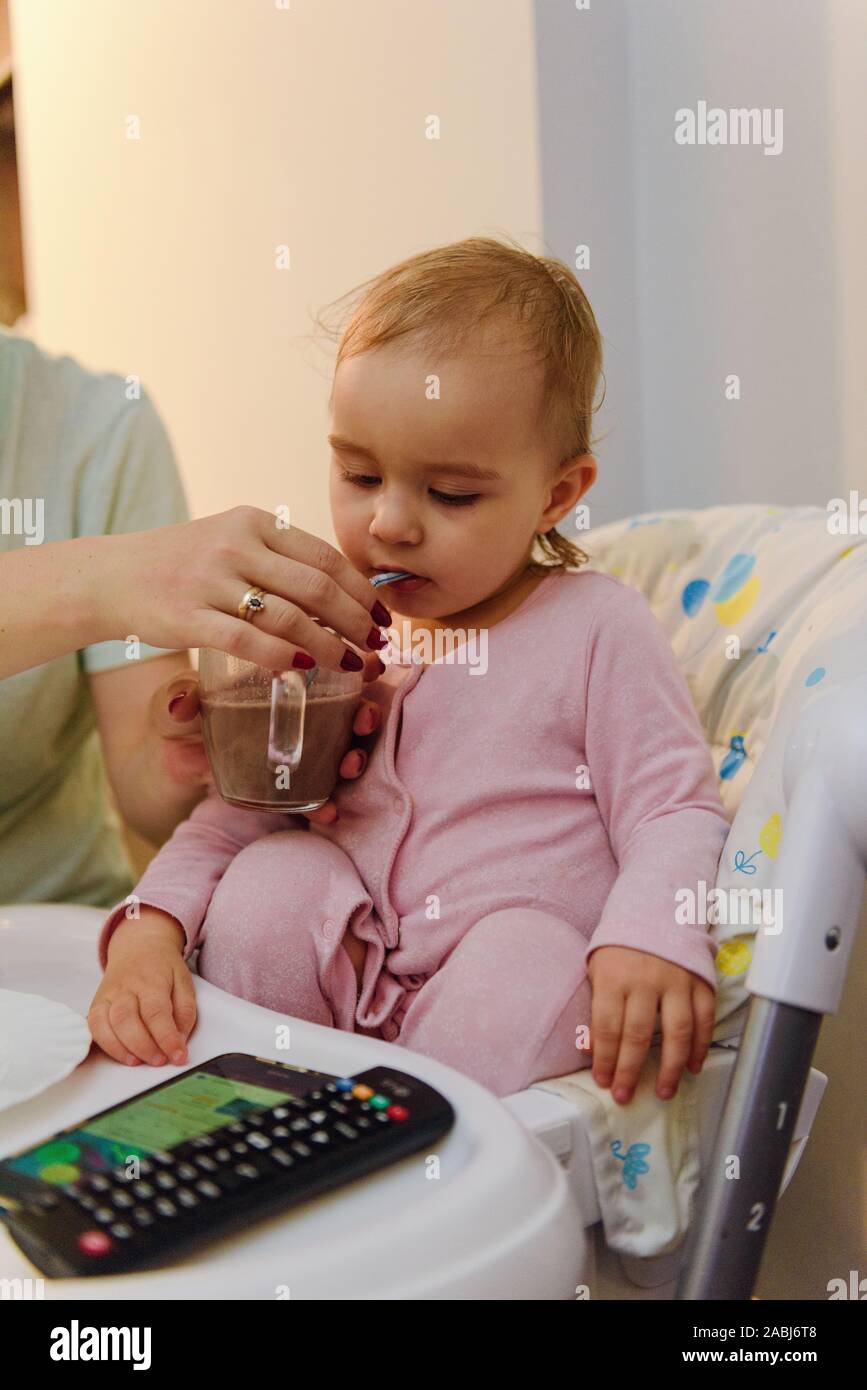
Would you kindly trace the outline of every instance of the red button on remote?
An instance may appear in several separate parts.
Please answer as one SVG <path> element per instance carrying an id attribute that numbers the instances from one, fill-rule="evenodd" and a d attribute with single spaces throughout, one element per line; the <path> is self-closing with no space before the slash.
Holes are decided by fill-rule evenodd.
<path id="1" fill-rule="evenodd" d="M 83 1233 L 79 1238 L 77 1243 L 79 1248 L 88 1255 L 95 1256 L 106 1254 L 114 1248 L 114 1241 L 103 1231 L 94 1229 Z"/>
<path id="2" fill-rule="evenodd" d="M 392 1120 L 401 1121 L 408 1119 L 410 1115 L 410 1111 L 404 1107 L 396 1104 L 387 1107 L 386 1113 Z"/>

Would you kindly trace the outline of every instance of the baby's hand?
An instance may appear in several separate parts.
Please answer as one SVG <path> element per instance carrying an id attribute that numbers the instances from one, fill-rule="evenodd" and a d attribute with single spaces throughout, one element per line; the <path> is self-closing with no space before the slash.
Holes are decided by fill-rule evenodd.
<path id="1" fill-rule="evenodd" d="M 192 978 L 183 958 L 184 933 L 179 923 L 165 912 L 143 907 L 140 920 L 124 922 L 111 936 L 105 973 L 91 1005 L 87 1019 L 93 1038 L 108 1055 L 127 1066 L 143 1061 L 155 1066 L 180 1065 L 187 1060 L 186 1041 L 196 1021 L 197 1012 Z"/>
<path id="2" fill-rule="evenodd" d="M 695 1075 L 701 1070 L 711 1041 L 715 1018 L 715 998 L 713 990 L 698 976 L 655 955 L 632 948 L 609 946 L 597 948 L 590 956 L 586 970 L 592 986 L 591 1021 L 592 1074 L 598 1085 L 606 1087 L 613 1083 L 612 1092 L 615 1101 L 624 1104 L 630 1102 L 661 1013 L 663 1038 L 661 1064 L 655 1093 L 662 1099 L 669 1099 L 675 1094 L 685 1063 Z"/>

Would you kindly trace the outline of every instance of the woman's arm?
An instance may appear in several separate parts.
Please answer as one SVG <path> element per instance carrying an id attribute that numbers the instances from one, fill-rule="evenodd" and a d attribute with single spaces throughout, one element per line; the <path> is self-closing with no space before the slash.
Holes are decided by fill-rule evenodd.
<path id="1" fill-rule="evenodd" d="M 374 679 L 381 669 L 374 654 L 388 641 L 376 631 L 392 621 L 365 577 L 331 545 L 295 527 L 280 528 L 276 515 L 243 505 L 214 516 L 133 533 L 96 535 L 17 549 L 0 555 L 0 679 L 43 664 L 60 656 L 106 640 L 135 638 L 153 647 L 180 651 L 199 646 L 209 646 L 274 670 L 289 669 L 300 650 L 308 653 L 329 669 L 359 669 L 358 658 L 332 630 L 360 648 L 366 679 Z M 238 613 L 238 606 L 249 587 L 260 587 L 266 594 L 265 608 L 246 622 Z"/>
<path id="2" fill-rule="evenodd" d="M 99 579 L 110 563 L 109 550 L 118 538 L 106 536 L 80 538 L 34 546 L 24 546 L 0 555 L 0 679 L 43 664 L 78 649 L 119 634 L 109 631 L 99 598 Z"/>
<path id="3" fill-rule="evenodd" d="M 156 845 L 162 844 L 204 796 L 209 779 L 207 759 L 198 729 L 185 734 L 190 725 L 181 725 L 175 738 L 163 734 L 155 706 L 170 681 L 188 672 L 193 683 L 198 679 L 186 653 L 179 652 L 90 675 L 90 686 L 97 717 L 107 773 L 124 821 L 137 833 Z"/>

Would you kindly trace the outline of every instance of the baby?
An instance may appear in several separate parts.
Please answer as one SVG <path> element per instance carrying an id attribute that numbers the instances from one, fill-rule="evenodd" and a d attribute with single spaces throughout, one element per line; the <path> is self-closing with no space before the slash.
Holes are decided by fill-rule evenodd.
<path id="1" fill-rule="evenodd" d="M 555 529 L 596 480 L 590 430 L 603 347 L 591 307 L 567 266 L 479 237 L 415 256 L 375 279 L 356 308 L 340 342 L 331 400 L 330 498 L 338 546 L 359 571 L 404 570 L 419 578 L 380 590 L 405 641 L 370 692 L 381 708 L 382 730 L 363 778 L 336 791 L 339 818 L 325 824 L 233 808 L 210 794 L 153 860 L 136 889 L 141 919 L 127 920 L 128 900 L 112 911 L 99 942 L 105 977 L 90 1014 L 94 1035 L 113 1056 L 181 1064 L 196 1008 L 186 958 L 199 947 L 198 973 L 219 987 L 280 1013 L 385 1039 L 442 1060 L 502 1095 L 591 1064 L 597 1082 L 628 1103 L 658 1026 L 664 1043 L 657 1094 L 673 1096 L 685 1066 L 700 1071 L 714 1025 L 715 947 L 705 924 L 683 925 L 676 918 L 676 892 L 714 879 L 729 827 L 692 699 L 664 634 L 642 596 L 615 578 L 581 569 L 588 557 Z M 487 641 L 485 670 L 461 657 L 478 648 L 479 633 Z M 431 659 L 438 633 L 451 656 Z"/>

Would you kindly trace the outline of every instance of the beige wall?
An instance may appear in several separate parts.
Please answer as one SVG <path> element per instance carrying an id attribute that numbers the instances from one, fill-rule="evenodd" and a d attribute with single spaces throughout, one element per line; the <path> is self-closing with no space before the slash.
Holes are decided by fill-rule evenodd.
<path id="1" fill-rule="evenodd" d="M 12 0 L 31 332 L 45 348 L 73 353 L 88 367 L 138 373 L 156 399 L 174 441 L 196 515 L 247 502 L 267 508 L 289 503 L 295 524 L 331 538 L 326 482 L 327 356 L 304 342 L 314 311 L 407 254 L 469 235 L 508 231 L 538 251 L 539 206 L 531 0 L 438 0 L 434 6 L 395 0 L 293 0 L 288 11 L 264 0 Z M 442 139 L 424 139 L 424 122 L 431 113 L 441 118 Z M 290 247 L 291 270 L 275 269 L 275 247 Z M 128 115 L 140 117 L 141 139 L 124 138 Z"/>

